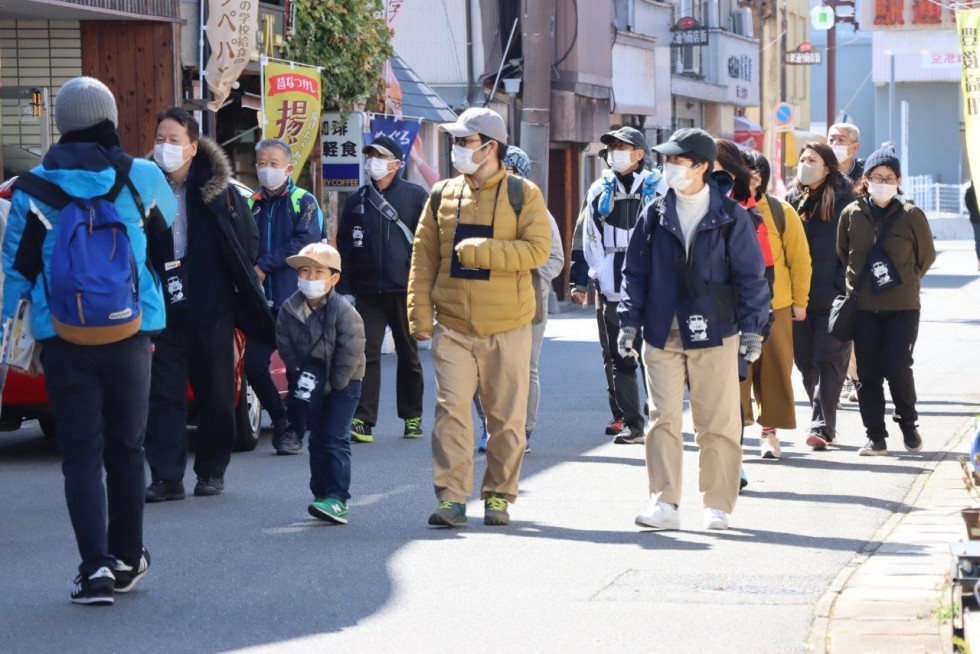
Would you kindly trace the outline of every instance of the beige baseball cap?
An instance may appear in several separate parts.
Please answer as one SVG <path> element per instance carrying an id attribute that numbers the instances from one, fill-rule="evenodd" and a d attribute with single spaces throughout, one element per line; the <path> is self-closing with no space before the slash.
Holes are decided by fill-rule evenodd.
<path id="1" fill-rule="evenodd" d="M 293 268 L 298 269 L 305 266 L 316 266 L 329 268 L 341 272 L 341 258 L 338 250 L 326 243 L 319 242 L 309 244 L 304 247 L 295 255 L 286 258 L 286 263 Z"/>
<path id="2" fill-rule="evenodd" d="M 453 123 L 444 123 L 440 125 L 440 129 L 455 137 L 468 137 L 479 133 L 504 144 L 508 142 L 507 130 L 503 118 L 495 111 L 485 108 L 478 108 L 474 107 L 466 110 L 458 116 L 457 121 Z"/>

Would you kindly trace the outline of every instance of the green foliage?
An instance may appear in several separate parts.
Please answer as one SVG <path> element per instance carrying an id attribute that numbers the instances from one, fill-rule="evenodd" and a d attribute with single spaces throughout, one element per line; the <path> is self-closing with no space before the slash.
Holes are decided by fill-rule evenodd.
<path id="1" fill-rule="evenodd" d="M 392 54 L 391 38 L 384 14 L 382 0 L 296 0 L 296 34 L 282 45 L 282 53 L 284 57 L 303 64 L 322 66 L 322 102 L 324 110 L 348 110 L 357 102 L 375 103 L 384 88 L 384 63 Z"/>

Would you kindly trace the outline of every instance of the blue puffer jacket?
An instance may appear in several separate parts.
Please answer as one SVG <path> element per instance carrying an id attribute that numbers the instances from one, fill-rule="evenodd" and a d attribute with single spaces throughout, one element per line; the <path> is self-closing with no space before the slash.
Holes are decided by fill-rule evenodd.
<path id="1" fill-rule="evenodd" d="M 305 245 L 319 241 L 321 237 L 323 222 L 322 212 L 313 194 L 296 186 L 290 177 L 282 191 L 270 196 L 265 189 L 261 189 L 248 201 L 259 231 L 259 254 L 256 264 L 267 274 L 263 287 L 267 297 L 275 311 L 297 290 L 297 271 L 286 264 L 286 258 L 298 253 Z"/>
<path id="2" fill-rule="evenodd" d="M 730 287 L 735 305 L 717 317 L 720 322 L 720 334 L 724 339 L 739 332 L 762 334 L 768 319 L 771 298 L 768 283 L 764 276 L 765 266 L 752 218 L 737 202 L 724 197 L 716 181 L 712 178 L 708 183 L 710 190 L 709 210 L 696 229 L 689 258 L 694 274 L 714 289 Z M 622 295 L 618 310 L 621 324 L 641 328 L 644 340 L 654 347 L 663 348 L 677 310 L 680 284 L 677 268 L 677 258 L 684 255 L 684 240 L 675 205 L 675 191 L 670 190 L 666 196 L 656 201 L 642 214 L 629 244 L 623 271 Z"/>
<path id="3" fill-rule="evenodd" d="M 56 337 L 42 283 L 31 283 L 15 264 L 36 257 L 37 244 L 43 238 L 41 249 L 44 275 L 50 276 L 51 258 L 60 229 L 60 211 L 31 198 L 22 191 L 14 190 L 7 228 L 3 236 L 2 257 L 4 273 L 2 317 L 5 321 L 13 316 L 19 297 L 32 297 L 33 329 L 36 341 Z M 71 143 L 52 146 L 41 163 L 30 172 L 59 186 L 71 197 L 89 199 L 105 195 L 116 182 L 116 172 L 109 162 L 122 154 L 118 148 L 106 149 L 93 143 Z M 147 242 L 142 219 L 129 190 L 124 187 L 115 203 L 117 213 L 125 224 L 138 267 L 140 295 L 143 314 L 140 331 L 155 332 L 164 329 L 167 322 L 159 277 L 146 266 Z M 147 210 L 156 205 L 169 227 L 176 216 L 177 201 L 163 173 L 155 163 L 135 158 L 129 175 Z M 32 202 L 53 227 L 36 240 L 32 237 L 35 227 L 27 227 Z"/>

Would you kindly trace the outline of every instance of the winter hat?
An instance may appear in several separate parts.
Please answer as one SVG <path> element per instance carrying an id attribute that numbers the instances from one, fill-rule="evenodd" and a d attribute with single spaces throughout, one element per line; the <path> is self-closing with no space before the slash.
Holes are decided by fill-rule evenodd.
<path id="1" fill-rule="evenodd" d="M 885 145 L 875 151 L 866 159 L 864 169 L 866 175 L 879 166 L 885 166 L 891 169 L 899 178 L 901 175 L 901 170 L 900 161 L 892 145 Z"/>
<path id="2" fill-rule="evenodd" d="M 523 150 L 515 146 L 508 146 L 507 153 L 502 162 L 504 166 L 515 168 L 520 176 L 526 178 L 529 176 L 531 164 L 529 157 Z"/>
<path id="3" fill-rule="evenodd" d="M 70 80 L 58 91 L 55 101 L 55 121 L 58 131 L 64 134 L 88 128 L 109 119 L 115 127 L 118 123 L 118 112 L 115 99 L 109 88 L 100 81 L 92 77 L 80 76 Z"/>

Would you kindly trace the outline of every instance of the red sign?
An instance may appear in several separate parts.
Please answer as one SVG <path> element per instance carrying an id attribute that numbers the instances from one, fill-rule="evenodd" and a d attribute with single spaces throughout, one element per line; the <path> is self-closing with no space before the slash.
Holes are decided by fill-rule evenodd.
<path id="1" fill-rule="evenodd" d="M 692 17 L 684 17 L 677 21 L 676 26 L 677 29 L 689 29 L 698 26 L 697 21 Z"/>
<path id="2" fill-rule="evenodd" d="M 287 73 L 274 76 L 268 80 L 269 86 L 268 96 L 272 96 L 282 93 L 296 92 L 306 94 L 318 100 L 320 96 L 319 80 L 301 73 Z"/>
<path id="3" fill-rule="evenodd" d="M 808 42 L 803 42 L 799 44 L 797 50 L 800 52 L 810 52 L 813 48 L 812 43 Z"/>

